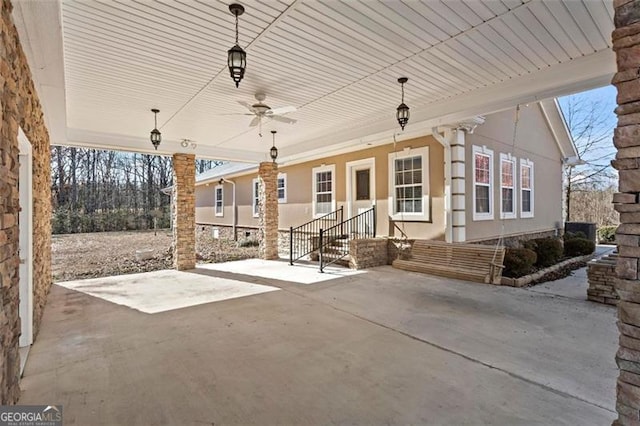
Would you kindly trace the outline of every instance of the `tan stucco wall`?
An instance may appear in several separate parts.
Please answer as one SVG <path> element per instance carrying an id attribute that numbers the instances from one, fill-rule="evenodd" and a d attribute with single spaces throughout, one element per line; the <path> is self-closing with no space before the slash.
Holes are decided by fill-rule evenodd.
<path id="1" fill-rule="evenodd" d="M 279 204 L 279 228 L 284 229 L 302 224 L 312 219 L 312 168 L 323 165 L 335 165 L 336 177 L 336 201 L 337 207 L 343 206 L 347 217 L 346 163 L 367 158 L 375 158 L 375 195 L 377 207 L 377 235 L 393 235 L 393 228 L 390 231 L 388 204 L 389 173 L 388 169 L 389 153 L 394 152 L 394 144 L 385 145 L 289 166 L 284 165 L 279 168 L 280 173 L 287 173 L 287 202 Z M 432 137 L 428 136 L 397 143 L 395 150 L 400 151 L 406 148 L 429 147 L 429 171 L 431 220 L 427 222 L 405 222 L 404 226 L 397 222 L 411 238 L 422 238 L 441 239 L 444 235 L 444 149 Z M 224 217 L 215 217 L 213 210 L 213 192 L 216 184 L 212 183 L 208 186 L 202 184 L 196 188 L 196 223 L 205 224 L 232 225 L 232 184 L 225 184 L 224 197 L 225 208 Z M 238 210 L 238 226 L 258 226 L 258 219 L 252 217 L 252 179 L 258 175 L 254 173 L 232 179 L 236 184 L 236 195 Z"/>
<path id="2" fill-rule="evenodd" d="M 492 238 L 501 234 L 505 236 L 553 229 L 562 226 L 562 172 L 561 155 L 547 122 L 538 104 L 531 104 L 527 106 L 521 106 L 519 117 L 515 144 L 513 143 L 514 125 L 516 108 L 487 116 L 486 122 L 477 128 L 473 134 L 466 136 L 466 191 L 467 195 L 466 214 L 466 239 L 471 241 Z M 511 153 L 516 157 L 531 160 L 534 164 L 534 218 L 520 218 L 519 211 L 520 196 L 517 190 L 517 202 L 518 219 L 500 219 L 500 182 L 499 177 L 500 153 Z M 472 148 L 473 144 L 493 149 L 493 199 L 494 220 L 473 221 L 473 191 L 473 161 Z M 518 164 L 516 170 L 518 174 L 515 188 L 519 186 Z"/>

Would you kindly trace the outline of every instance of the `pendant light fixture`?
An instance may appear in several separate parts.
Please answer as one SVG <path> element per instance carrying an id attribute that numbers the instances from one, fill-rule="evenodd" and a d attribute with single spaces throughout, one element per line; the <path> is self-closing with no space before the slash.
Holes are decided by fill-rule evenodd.
<path id="1" fill-rule="evenodd" d="M 397 112 L 396 114 L 397 120 L 400 125 L 402 130 L 404 130 L 404 128 L 408 122 L 410 114 L 409 113 L 409 108 L 404 102 L 404 85 L 409 79 L 405 77 L 400 77 L 402 78 L 398 78 L 398 82 L 401 84 L 402 90 L 402 99 L 401 103 L 397 108 Z"/>
<path id="2" fill-rule="evenodd" d="M 156 151 L 161 142 L 161 133 L 157 128 L 157 114 L 161 111 L 160 110 L 155 108 L 150 110 L 154 113 L 154 128 L 150 133 L 150 139 L 151 141 Z"/>
<path id="3" fill-rule="evenodd" d="M 236 3 L 229 5 L 229 9 L 235 17 L 235 44 L 232 48 L 228 50 L 228 66 L 230 74 L 237 88 L 244 75 L 246 67 L 246 52 L 239 46 L 238 37 L 238 16 L 242 15 L 245 10 L 242 5 Z"/>
<path id="4" fill-rule="evenodd" d="M 275 134 L 277 133 L 276 130 L 271 130 L 273 142 L 273 144 L 270 150 L 270 156 L 273 162 L 275 163 L 278 155 L 278 150 L 275 145 Z"/>

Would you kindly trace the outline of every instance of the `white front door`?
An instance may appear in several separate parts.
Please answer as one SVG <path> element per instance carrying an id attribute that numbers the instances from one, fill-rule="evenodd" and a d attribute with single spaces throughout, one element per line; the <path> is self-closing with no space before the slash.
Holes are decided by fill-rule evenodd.
<path id="1" fill-rule="evenodd" d="M 346 163 L 348 210 L 348 216 L 352 217 L 369 209 L 375 204 L 375 157 Z"/>
<path id="2" fill-rule="evenodd" d="M 19 312 L 21 323 L 21 334 L 18 346 L 23 347 L 31 345 L 33 341 L 32 325 L 33 319 L 32 246 L 32 213 L 33 209 L 32 198 L 32 159 L 31 144 L 20 129 L 19 138 L 20 145 L 19 162 L 19 201 L 21 209 L 19 216 L 19 257 L 20 261 L 19 272 L 19 295 L 20 299 Z"/>

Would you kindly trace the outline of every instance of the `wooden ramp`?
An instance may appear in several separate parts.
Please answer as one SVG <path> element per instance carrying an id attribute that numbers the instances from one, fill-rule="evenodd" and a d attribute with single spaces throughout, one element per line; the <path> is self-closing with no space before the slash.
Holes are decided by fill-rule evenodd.
<path id="1" fill-rule="evenodd" d="M 458 243 L 447 243 L 439 241 L 421 240 L 416 240 L 411 250 L 410 258 L 406 260 L 400 259 L 394 260 L 392 264 L 395 268 L 412 271 L 485 283 L 499 284 L 501 277 L 505 252 L 504 248 L 487 245 Z"/>

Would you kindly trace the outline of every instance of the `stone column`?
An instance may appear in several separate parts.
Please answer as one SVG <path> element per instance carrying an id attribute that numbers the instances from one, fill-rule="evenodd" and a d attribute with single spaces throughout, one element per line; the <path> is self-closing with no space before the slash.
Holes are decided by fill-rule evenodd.
<path id="1" fill-rule="evenodd" d="M 172 197 L 173 209 L 172 213 L 173 231 L 173 257 L 174 267 L 178 270 L 186 270 L 195 268 L 196 260 L 195 235 L 195 155 L 191 154 L 173 154 L 173 184 Z"/>
<path id="2" fill-rule="evenodd" d="M 620 425 L 638 425 L 640 405 L 640 277 L 639 273 L 640 245 L 640 76 L 640 0 L 614 0 L 616 28 L 612 35 L 614 49 L 616 53 L 618 71 L 611 82 L 616 86 L 618 91 L 616 112 L 618 116 L 618 125 L 614 133 L 614 144 L 617 149 L 616 159 L 611 163 L 619 172 L 619 193 L 615 194 L 613 201 L 616 209 L 620 214 L 621 223 L 615 236 L 619 247 L 619 256 L 617 261 L 615 286 L 620 299 L 618 306 L 618 326 L 620 333 L 619 348 L 615 358 L 620 371 L 617 384 L 617 404 L 618 418 L 613 424 Z"/>
<path id="3" fill-rule="evenodd" d="M 276 162 L 261 162 L 259 168 L 259 251 L 260 259 L 271 260 L 278 259 L 278 206 L 277 183 L 278 168 Z"/>
<path id="4" fill-rule="evenodd" d="M 465 208 L 466 204 L 465 187 L 465 128 L 461 127 L 454 132 L 451 142 L 451 182 L 452 204 L 452 242 L 466 242 L 466 217 Z"/>

